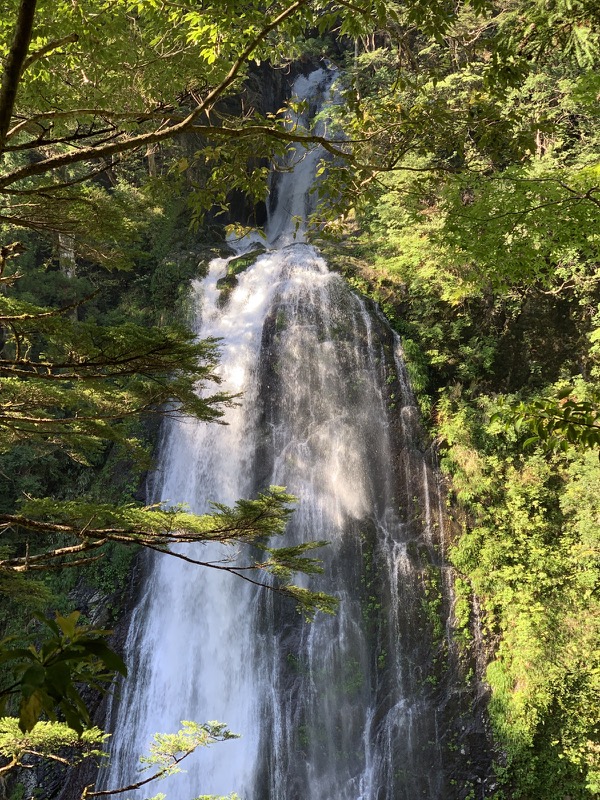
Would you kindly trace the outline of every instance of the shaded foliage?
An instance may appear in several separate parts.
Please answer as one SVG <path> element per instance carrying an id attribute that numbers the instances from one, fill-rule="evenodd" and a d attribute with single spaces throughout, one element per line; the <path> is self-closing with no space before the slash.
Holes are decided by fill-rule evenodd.
<path id="1" fill-rule="evenodd" d="M 66 721 L 67 725 L 81 735 L 85 727 L 91 727 L 90 714 L 76 684 L 82 684 L 93 689 L 105 689 L 113 680 L 115 673 L 126 675 L 127 671 L 122 659 L 107 645 L 105 638 L 111 632 L 78 625 L 79 613 L 74 612 L 66 618 L 57 614 L 55 620 L 39 616 L 38 619 L 46 629 L 40 635 L 40 646 L 31 645 L 27 648 L 14 647 L 9 638 L 0 643 L 0 662 L 9 666 L 15 679 L 10 685 L 0 688 L 0 711 L 4 711 L 7 703 L 14 696 L 18 697 L 19 727 L 24 734 L 30 732 L 44 713 L 52 722 L 57 720 L 57 709 Z"/>

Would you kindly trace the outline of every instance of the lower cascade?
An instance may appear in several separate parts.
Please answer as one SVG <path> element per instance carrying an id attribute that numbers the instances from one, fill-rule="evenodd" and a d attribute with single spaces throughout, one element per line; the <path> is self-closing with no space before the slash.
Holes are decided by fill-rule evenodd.
<path id="1" fill-rule="evenodd" d="M 325 574 L 304 579 L 304 586 L 333 594 L 340 600 L 338 613 L 306 622 L 289 600 L 228 575 L 163 556 L 153 557 L 129 631 L 125 655 L 130 673 L 110 711 L 111 763 L 103 788 L 123 786 L 140 780 L 138 761 L 156 732 L 176 732 L 184 720 L 225 722 L 241 738 L 197 751 L 182 766 L 185 772 L 126 795 L 134 800 L 164 792 L 169 800 L 191 800 L 201 794 L 226 795 L 235 792 L 244 800 L 447 800 L 455 796 L 447 718 L 452 692 L 439 662 L 452 651 L 442 619 L 446 603 L 443 518 L 436 474 L 423 448 L 416 405 L 408 383 L 399 341 L 373 306 L 351 292 L 295 227 L 300 200 L 305 201 L 315 163 L 302 157 L 294 173 L 284 173 L 276 188 L 269 249 L 242 273 L 224 302 L 216 282 L 226 274 L 227 258 L 213 261 L 206 279 L 193 285 L 200 337 L 220 337 L 223 389 L 242 394 L 239 404 L 227 410 L 225 426 L 175 420 L 165 429 L 152 495 L 203 513 L 214 502 L 230 504 L 272 485 L 284 486 L 299 499 L 283 543 L 329 540 L 321 552 Z M 325 93 L 330 77 L 323 71 L 301 79 L 295 93 L 312 97 Z M 217 546 L 202 546 L 202 561 L 223 558 Z"/>

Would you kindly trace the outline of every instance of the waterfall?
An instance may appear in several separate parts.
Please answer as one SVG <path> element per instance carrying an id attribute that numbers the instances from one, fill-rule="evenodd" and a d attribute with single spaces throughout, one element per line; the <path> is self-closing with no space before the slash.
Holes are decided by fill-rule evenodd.
<path id="1" fill-rule="evenodd" d="M 239 405 L 227 411 L 225 427 L 188 420 L 169 423 L 164 432 L 153 495 L 204 513 L 212 500 L 230 504 L 271 484 L 284 486 L 299 499 L 284 542 L 327 539 L 331 543 L 322 552 L 325 575 L 302 579 L 305 586 L 337 595 L 339 612 L 307 623 L 288 600 L 226 575 L 161 555 L 154 558 L 132 619 L 125 653 L 130 672 L 109 714 L 112 763 L 103 787 L 116 787 L 138 779 L 137 762 L 155 732 L 175 732 L 183 719 L 223 721 L 242 738 L 198 751 L 182 765 L 187 772 L 127 796 L 134 800 L 165 791 L 168 800 L 190 800 L 201 794 L 237 793 L 245 800 L 443 800 L 451 798 L 445 752 L 441 693 L 432 659 L 443 647 L 445 630 L 440 621 L 440 505 L 435 474 L 421 450 L 418 414 L 405 370 L 400 343 L 373 306 L 351 292 L 306 240 L 298 220 L 305 217 L 319 151 L 294 151 L 295 170 L 277 175 L 267 237 L 270 249 L 242 274 L 224 304 L 216 282 L 225 274 L 227 258 L 213 261 L 207 278 L 194 284 L 199 336 L 222 339 L 220 371 L 226 390 L 244 393 Z M 328 94 L 332 76 L 323 69 L 297 82 L 294 90 L 310 112 Z M 204 546 L 202 560 L 221 555 Z M 436 644 L 436 624 L 442 631 Z"/>

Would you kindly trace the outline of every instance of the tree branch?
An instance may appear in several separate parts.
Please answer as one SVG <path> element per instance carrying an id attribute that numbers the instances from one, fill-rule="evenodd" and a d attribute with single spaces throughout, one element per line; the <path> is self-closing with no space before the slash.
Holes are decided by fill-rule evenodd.
<path id="1" fill-rule="evenodd" d="M 191 564 L 228 572 L 258 587 L 270 590 L 276 593 L 285 593 L 285 588 L 277 587 L 270 584 L 255 580 L 241 573 L 240 570 L 255 570 L 264 569 L 264 565 L 259 563 L 249 566 L 235 566 L 237 565 L 225 566 L 212 562 L 206 562 L 190 558 L 181 553 L 172 550 L 164 549 L 148 544 L 144 544 L 145 548 L 161 553 L 166 554 L 184 561 Z"/>
<path id="2" fill-rule="evenodd" d="M 113 139 L 121 133 L 115 130 L 114 126 L 82 132 L 75 132 L 64 136 L 51 139 L 44 138 L 49 131 L 43 128 L 43 131 L 37 139 L 32 140 L 15 145 L 9 145 L 5 146 L 5 152 L 20 152 L 35 149 L 42 146 L 47 147 L 59 144 L 65 144 L 70 146 L 76 142 L 82 142 L 82 141 L 107 134 L 112 134 L 104 139 L 105 142 Z"/>
<path id="3" fill-rule="evenodd" d="M 86 540 L 80 544 L 68 547 L 59 548 L 39 554 L 5 560 L 1 562 L 2 568 L 9 568 L 15 571 L 21 571 L 18 569 L 24 565 L 26 569 L 29 564 L 37 564 L 46 560 L 50 560 L 102 547 L 108 542 L 108 538 L 96 540 Z"/>
<path id="4" fill-rule="evenodd" d="M 347 159 L 351 157 L 350 153 L 340 149 L 337 145 L 347 146 L 352 143 L 345 139 L 328 139 L 319 135 L 303 134 L 297 134 L 292 132 L 260 125 L 255 125 L 238 128 L 229 128 L 212 126 L 192 125 L 189 129 L 207 138 L 218 138 L 223 137 L 237 139 L 260 135 L 288 142 L 309 145 L 319 145 L 333 155 Z"/>
<path id="5" fill-rule="evenodd" d="M 150 120 L 157 119 L 163 122 L 170 120 L 177 122 L 182 121 L 186 116 L 181 113 L 174 113 L 172 107 L 166 105 L 163 109 L 160 106 L 151 111 L 117 112 L 113 110 L 100 108 L 78 108 L 67 110 L 56 110 L 40 113 L 24 119 L 12 128 L 7 135 L 7 140 L 32 125 L 37 125 L 40 121 L 47 120 L 51 122 L 63 119 L 77 121 L 82 117 L 97 117 L 105 120 L 118 121 L 131 121 L 139 124 Z"/>
<path id="6" fill-rule="evenodd" d="M 0 324 L 4 324 L 8 322 L 36 320 L 64 315 L 68 312 L 73 310 L 90 301 L 97 295 L 99 290 L 98 289 L 80 300 L 68 305 L 46 312 L 41 312 L 33 314 L 9 315 L 0 315 Z M 0 363 L 15 363 L 14 362 L 1 362 Z"/>
<path id="7" fill-rule="evenodd" d="M 76 33 L 72 33 L 62 38 L 49 42 L 44 46 L 27 57 L 23 64 L 21 72 L 25 71 L 31 64 L 40 59 L 54 50 L 66 44 L 79 41 L 79 37 Z"/>
<path id="8" fill-rule="evenodd" d="M 247 521 L 244 526 L 241 522 L 237 525 L 226 525 L 195 533 L 179 533 L 175 531 L 156 533 L 139 528 L 132 527 L 126 528 L 89 528 L 85 530 L 85 536 L 91 540 L 103 538 L 112 541 L 150 546 L 158 543 L 162 545 L 181 543 L 226 541 L 239 542 L 249 538 L 243 534 L 248 532 L 252 533 L 257 524 L 264 518 L 264 514 Z M 20 515 L 0 514 L 0 526 L 9 528 L 15 525 L 37 532 L 46 533 L 68 534 L 76 537 L 80 536 L 82 531 L 79 526 L 57 523 L 45 522 Z M 0 561 L 0 566 L 4 565 L 6 561 Z"/>
<path id="9" fill-rule="evenodd" d="M 61 571 L 67 568 L 87 566 L 102 559 L 105 554 L 101 554 L 93 557 L 78 559 L 59 564 L 47 564 L 45 563 L 30 565 L 13 566 L 8 568 L 13 572 L 17 572 L 40 571 L 44 572 L 57 571 Z"/>
<path id="10" fill-rule="evenodd" d="M 11 761 L 4 765 L 0 767 L 0 777 L 14 768 L 20 765 L 19 761 L 16 755 L 12 757 Z"/>
<path id="11" fill-rule="evenodd" d="M 112 790 L 93 791 L 89 791 L 91 784 L 85 787 L 81 796 L 81 800 L 85 800 L 90 797 L 104 797 L 135 790 L 155 780 L 160 778 L 170 771 L 175 766 L 197 749 L 199 744 L 192 747 L 180 756 L 173 756 L 173 763 L 168 766 L 161 769 L 151 776 L 140 781 L 134 784 Z"/>

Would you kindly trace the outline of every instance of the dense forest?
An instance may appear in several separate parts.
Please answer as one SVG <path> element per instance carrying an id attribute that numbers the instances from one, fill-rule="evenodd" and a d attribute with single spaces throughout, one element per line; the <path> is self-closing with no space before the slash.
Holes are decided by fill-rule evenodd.
<path id="1" fill-rule="evenodd" d="M 124 612 L 132 567 L 142 548 L 166 552 L 175 543 L 213 541 L 253 544 L 253 562 L 230 561 L 228 571 L 277 588 L 306 614 L 336 611 L 333 597 L 292 584 L 293 574 L 319 571 L 312 552 L 321 542 L 277 548 L 268 537 L 283 533 L 294 499 L 278 488 L 202 516 L 162 505 L 145 506 L 143 478 L 152 465 L 160 420 L 190 415 L 214 425 L 236 398 L 218 389 L 218 342 L 194 338 L 185 313 L 189 284 L 225 246 L 225 232 L 242 232 L 263 222 L 270 164 L 296 142 L 325 148 L 312 238 L 354 290 L 375 300 L 401 339 L 414 391 L 447 488 L 454 587 L 453 630 L 468 680 L 485 686 L 494 760 L 496 800 L 590 800 L 600 794 L 600 690 L 598 572 L 600 537 L 600 284 L 600 12 L 594 0 L 389 1 L 123 0 L 2 0 L 0 20 L 0 578 L 0 700 L 0 794 L 18 800 L 27 793 L 26 768 L 50 761 L 68 768 L 102 748 L 102 733 L 92 724 L 98 698 L 127 667 L 107 636 Z M 324 62 L 339 70 L 325 134 L 286 125 L 283 114 L 292 75 Z M 181 754 L 229 736 L 224 727 L 192 725 L 162 740 L 151 758 L 157 772 L 175 769 Z"/>

